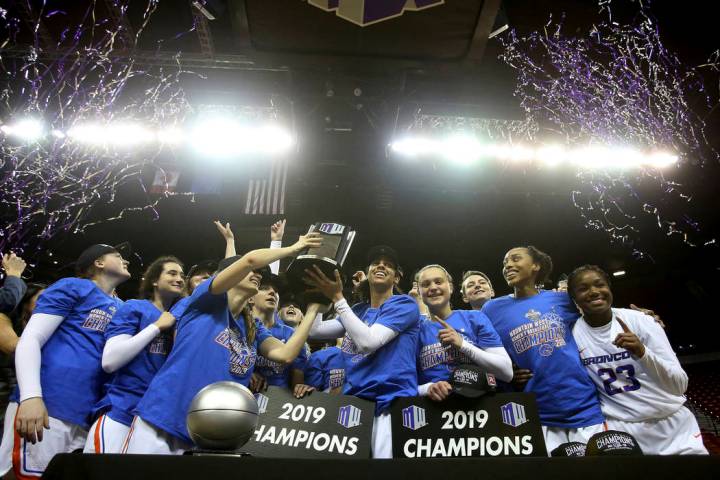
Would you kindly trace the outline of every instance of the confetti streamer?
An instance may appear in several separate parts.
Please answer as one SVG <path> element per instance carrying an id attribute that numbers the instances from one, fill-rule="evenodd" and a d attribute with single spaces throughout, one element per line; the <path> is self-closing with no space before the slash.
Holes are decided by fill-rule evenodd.
<path id="1" fill-rule="evenodd" d="M 687 246 L 715 245 L 715 240 L 706 236 L 700 224 L 686 213 L 693 198 L 672 176 L 683 169 L 701 168 L 709 161 L 718 161 L 718 155 L 705 136 L 705 119 L 717 101 L 706 89 L 700 69 L 717 73 L 720 69 L 720 52 L 715 52 L 706 64 L 693 67 L 686 66 L 663 45 L 658 27 L 650 12 L 648 3 L 639 3 L 639 14 L 632 24 L 622 25 L 613 21 L 609 0 L 601 0 L 598 7 L 606 19 L 593 26 L 582 36 L 570 36 L 563 32 L 563 19 L 556 21 L 551 17 L 543 29 L 521 37 L 513 30 L 504 41 L 504 50 L 500 58 L 517 72 L 516 95 L 529 120 L 540 126 L 536 141 L 557 141 L 571 146 L 606 145 L 672 152 L 681 158 L 675 166 L 665 170 L 648 168 L 630 171 L 601 171 L 580 169 L 577 174 L 578 184 L 572 194 L 572 200 L 587 228 L 604 232 L 614 241 L 630 246 L 638 257 L 645 256 L 639 238 L 649 218 L 668 236 L 679 236 Z"/>
<path id="2" fill-rule="evenodd" d="M 24 118 L 41 120 L 46 129 L 41 139 L 31 142 L 0 134 L 0 211 L 4 220 L 0 227 L 0 251 L 14 250 L 30 256 L 39 251 L 50 239 L 63 232 L 81 232 L 89 226 L 108 219 L 92 219 L 93 208 L 101 204 L 113 204 L 118 188 L 131 182 L 141 182 L 141 175 L 145 169 L 159 169 L 158 158 L 162 151 L 160 142 L 126 148 L 135 139 L 129 134 L 120 142 L 105 144 L 90 144 L 76 141 L 67 133 L 80 126 L 90 123 L 103 127 L 114 122 L 132 122 L 150 129 L 180 124 L 191 110 L 180 83 L 184 76 L 194 74 L 181 68 L 179 53 L 176 66 L 167 67 L 140 65 L 134 61 L 132 53 L 157 6 L 157 0 L 148 0 L 139 27 L 132 35 L 127 31 L 127 1 L 105 2 L 113 5 L 118 18 L 99 17 L 95 2 L 90 2 L 81 19 L 73 24 L 65 11 L 33 11 L 31 2 L 22 2 L 26 12 L 34 18 L 32 46 L 20 42 L 22 21 L 0 8 L 0 18 L 8 37 L 0 40 L 0 121 L 6 127 Z M 153 199 L 146 195 L 144 205 L 122 205 L 112 218 L 121 218 L 131 211 L 148 211 L 157 218 L 157 204 L 163 197 Z M 58 15 L 68 18 L 67 25 L 57 39 L 49 39 L 43 21 Z"/>

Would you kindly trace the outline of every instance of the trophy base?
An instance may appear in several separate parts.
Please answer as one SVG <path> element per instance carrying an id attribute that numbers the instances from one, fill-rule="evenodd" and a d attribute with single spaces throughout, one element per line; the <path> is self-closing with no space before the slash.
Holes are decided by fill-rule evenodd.
<path id="1" fill-rule="evenodd" d="M 193 449 L 185 452 L 184 451 L 184 455 L 199 456 L 213 456 L 236 457 L 253 457 L 250 453 L 239 451 L 213 450 L 197 449 Z"/>
<path id="2" fill-rule="evenodd" d="M 335 260 L 329 258 L 316 255 L 300 255 L 293 260 L 287 271 L 287 277 L 291 290 L 297 294 L 301 295 L 306 303 L 313 303 L 328 304 L 332 301 L 321 293 L 317 292 L 307 292 L 311 287 L 302 281 L 303 278 L 307 276 L 305 270 L 313 271 L 313 267 L 316 266 L 330 279 L 334 279 L 334 271 L 342 269 Z"/>

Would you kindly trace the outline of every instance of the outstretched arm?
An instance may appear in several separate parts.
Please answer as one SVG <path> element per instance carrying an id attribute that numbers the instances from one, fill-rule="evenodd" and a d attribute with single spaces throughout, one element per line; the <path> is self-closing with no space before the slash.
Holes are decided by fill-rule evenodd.
<path id="1" fill-rule="evenodd" d="M 307 247 L 319 247 L 322 243 L 320 234 L 316 233 L 310 233 L 302 237 L 293 246 L 275 249 L 260 249 L 249 252 L 229 266 L 215 277 L 210 288 L 212 294 L 218 294 L 226 292 L 241 281 L 254 270 L 264 267 L 277 260 L 294 254 Z"/>

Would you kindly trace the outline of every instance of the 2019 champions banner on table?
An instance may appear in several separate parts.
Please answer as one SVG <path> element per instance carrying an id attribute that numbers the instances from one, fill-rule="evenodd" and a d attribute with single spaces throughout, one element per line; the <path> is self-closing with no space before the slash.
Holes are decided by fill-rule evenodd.
<path id="1" fill-rule="evenodd" d="M 260 416 L 257 428 L 251 440 L 241 450 L 259 457 L 300 458 L 369 458 L 371 450 L 370 445 L 375 403 L 354 397 L 315 392 L 301 399 L 297 399 L 286 389 L 278 387 L 269 387 L 267 391 L 256 395 Z"/>
<path id="2" fill-rule="evenodd" d="M 398 398 L 393 404 L 391 411 L 392 416 L 393 458 L 514 456 L 547 456 L 534 394 L 520 393 L 506 393 L 473 398 L 467 398 L 454 395 L 443 402 L 435 402 L 425 397 Z"/>

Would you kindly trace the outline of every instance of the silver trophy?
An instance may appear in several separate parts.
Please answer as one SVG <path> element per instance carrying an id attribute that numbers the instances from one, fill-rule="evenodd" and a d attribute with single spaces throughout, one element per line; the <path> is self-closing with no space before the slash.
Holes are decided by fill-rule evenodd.
<path id="1" fill-rule="evenodd" d="M 287 270 L 287 277 L 290 288 L 294 293 L 303 295 L 306 302 L 328 303 L 328 299 L 319 293 L 305 293 L 307 289 L 313 288 L 303 282 L 302 278 L 306 276 L 305 270 L 313 271 L 313 266 L 317 266 L 327 277 L 334 278 L 334 270 L 340 270 L 346 258 L 355 237 L 356 232 L 348 226 L 340 224 L 319 222 L 310 226 L 308 233 L 316 232 L 321 234 L 323 242 L 322 246 L 315 248 L 308 248 L 300 252 L 296 258 L 292 261 Z"/>

